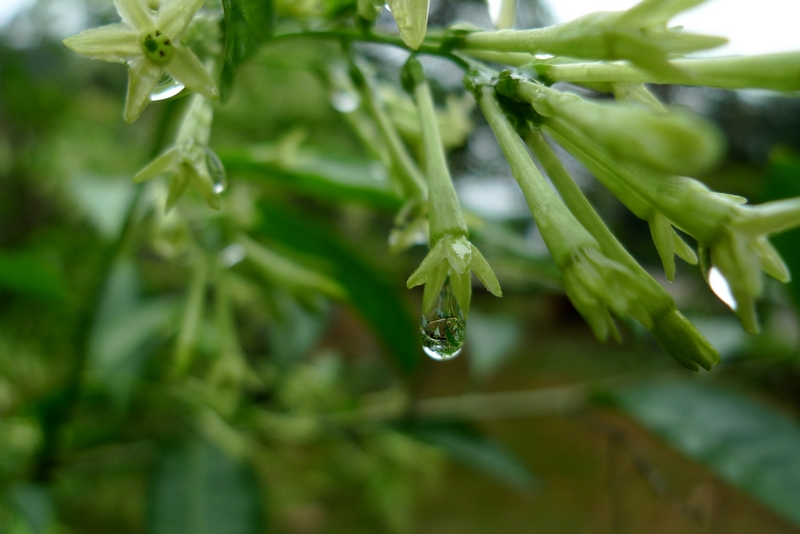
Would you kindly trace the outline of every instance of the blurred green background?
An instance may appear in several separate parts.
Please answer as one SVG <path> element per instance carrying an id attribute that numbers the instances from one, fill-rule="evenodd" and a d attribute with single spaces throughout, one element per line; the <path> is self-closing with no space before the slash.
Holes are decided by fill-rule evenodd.
<path id="1" fill-rule="evenodd" d="M 131 127 L 122 122 L 126 78 L 123 66 L 90 61 L 68 52 L 59 41 L 73 32 L 118 20 L 113 5 L 107 0 L 40 0 L 19 13 L 0 33 L 0 532 L 14 534 L 121 533 L 185 534 L 428 532 L 452 533 L 800 533 L 800 327 L 800 284 L 768 282 L 760 310 L 763 334 L 749 337 L 705 284 L 697 268 L 682 264 L 668 291 L 721 353 L 724 362 L 711 373 L 692 374 L 668 358 L 644 329 L 625 322 L 623 343 L 599 344 L 561 292 L 558 277 L 490 131 L 460 88 L 460 70 L 429 58 L 452 171 L 476 241 L 499 276 L 505 297 L 497 300 L 476 287 L 464 354 L 448 364 L 426 360 L 419 349 L 417 328 L 421 291 L 406 291 L 405 280 L 425 254 L 424 246 L 393 257 L 386 242 L 401 201 L 389 186 L 385 170 L 354 134 L 357 106 L 331 84 L 331 68 L 346 63 L 347 54 L 337 42 L 294 39 L 266 43 L 238 72 L 229 101 L 217 105 L 211 144 L 229 172 L 222 212 L 213 212 L 192 191 L 166 216 L 164 180 L 134 187 L 131 177 L 170 143 L 187 98 L 153 103 Z M 659 98 L 704 113 L 723 127 L 729 139 L 728 160 L 705 180 L 713 189 L 746 196 L 754 202 L 800 195 L 800 101 L 790 95 L 655 86 Z M 573 160 L 567 166 L 626 246 L 665 285 L 647 226 L 630 215 Z M 375 70 L 389 112 L 413 152 L 419 145 L 412 102 L 395 85 L 405 54 L 387 46 L 357 45 L 354 50 Z M 301 285 L 293 286 L 242 253 L 242 234 L 283 259 L 340 285 L 347 297 L 330 299 Z M 275 13 L 312 26 L 320 20 L 351 20 L 353 5 L 347 2 L 285 2 L 274 4 Z M 465 1 L 435 4 L 431 25 L 464 19 L 487 26 L 484 3 Z M 201 310 L 186 361 L 177 363 L 175 347 L 190 307 Z M 794 274 L 800 273 L 800 242 L 796 231 L 774 239 Z M 536 3 L 522 2 L 518 14 L 523 25 L 548 23 L 547 14 Z M 391 29 L 385 12 L 377 25 Z"/>

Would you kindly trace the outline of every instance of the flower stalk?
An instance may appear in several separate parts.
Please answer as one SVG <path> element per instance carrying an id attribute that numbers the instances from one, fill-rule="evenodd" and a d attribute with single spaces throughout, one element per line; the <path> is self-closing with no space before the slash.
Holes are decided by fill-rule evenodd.
<path id="1" fill-rule="evenodd" d="M 479 279 L 490 292 L 496 296 L 502 295 L 499 283 L 489 265 L 478 250 L 468 239 L 468 231 L 450 175 L 439 131 L 431 92 L 420 63 L 412 56 L 403 68 L 402 77 L 404 85 L 413 95 L 418 109 L 426 164 L 426 174 L 428 179 L 430 235 L 431 250 L 415 272 L 409 278 L 407 284 L 409 288 L 425 283 L 423 298 L 423 313 L 427 313 L 433 309 L 445 280 L 450 277 L 456 301 L 467 317 L 471 298 L 471 270 L 475 271 Z"/>

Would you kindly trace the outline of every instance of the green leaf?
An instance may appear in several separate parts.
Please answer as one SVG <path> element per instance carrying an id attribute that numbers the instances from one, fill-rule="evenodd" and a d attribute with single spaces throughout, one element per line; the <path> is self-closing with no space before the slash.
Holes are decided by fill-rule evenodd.
<path id="1" fill-rule="evenodd" d="M 358 310 L 366 323 L 370 325 L 400 369 L 406 372 L 412 372 L 417 365 L 419 354 L 419 335 L 417 327 L 410 314 L 407 306 L 400 296 L 388 273 L 382 272 L 370 262 L 355 248 L 330 229 L 330 224 L 313 218 L 309 215 L 297 213 L 275 203 L 261 202 L 262 223 L 259 229 L 263 234 L 299 252 L 317 256 L 329 266 L 328 274 L 346 289 L 349 300 Z"/>
<path id="2" fill-rule="evenodd" d="M 701 381 L 665 381 L 637 385 L 617 391 L 617 399 L 622 409 L 647 428 L 690 457 L 710 467 L 717 475 L 740 488 L 796 524 L 800 526 L 800 426 L 793 420 L 773 409 L 749 399 L 737 392 L 716 387 Z"/>
<path id="3" fill-rule="evenodd" d="M 151 342 L 169 329 L 178 310 L 177 302 L 169 297 L 143 301 L 138 298 L 138 280 L 133 265 L 126 262 L 119 265 L 114 269 L 105 292 L 96 324 L 93 329 L 89 357 L 86 370 L 88 377 L 108 391 L 117 408 L 125 408 L 135 385 L 139 379 L 147 357 L 152 353 L 153 346 Z"/>
<path id="4" fill-rule="evenodd" d="M 154 475 L 149 501 L 146 533 L 151 534 L 260 534 L 264 532 L 261 496 L 257 480 L 252 470 L 242 462 L 232 459 L 216 448 L 199 441 L 191 441 L 163 451 Z"/>
<path id="5" fill-rule="evenodd" d="M 20 483 L 10 489 L 8 495 L 8 499 L 18 513 L 23 519 L 28 532 L 35 534 L 46 534 L 53 531 L 55 524 L 55 516 L 51 493 L 45 486 L 28 483 Z"/>
<path id="6" fill-rule="evenodd" d="M 273 185 L 295 191 L 330 202 L 356 202 L 394 213 L 400 209 L 403 200 L 392 189 L 388 179 L 381 179 L 387 171 L 378 162 L 361 159 L 349 159 L 321 153 L 311 149 L 299 149 L 296 157 L 289 161 L 272 161 L 254 156 L 254 150 L 234 151 L 219 154 L 226 169 L 230 172 L 243 171 L 261 180 L 269 181 Z"/>
<path id="7" fill-rule="evenodd" d="M 522 337 L 522 324 L 516 316 L 509 314 L 496 314 L 486 315 L 478 310 L 474 310 L 470 313 L 469 324 L 469 360 L 471 376 L 480 382 L 485 381 L 496 373 L 509 359 L 514 353 L 514 349 Z"/>
<path id="8" fill-rule="evenodd" d="M 516 455 L 500 443 L 484 435 L 471 425 L 459 422 L 429 422 L 419 424 L 407 430 L 410 434 L 424 442 L 440 447 L 446 451 L 453 460 L 467 467 L 483 473 L 519 491 L 527 492 L 534 488 L 537 482 L 535 477 Z"/>
<path id="9" fill-rule="evenodd" d="M 225 33 L 225 58 L 222 73 L 221 96 L 224 101 L 230 96 L 234 78 L 241 65 L 251 56 L 255 53 L 260 45 L 271 36 L 273 23 L 273 0 L 223 0 Z"/>
<path id="10" fill-rule="evenodd" d="M 29 254 L 22 253 L 0 252 L 0 290 L 8 290 L 25 296 L 47 301 L 58 301 L 63 300 L 66 291 L 64 278 L 46 262 Z"/>

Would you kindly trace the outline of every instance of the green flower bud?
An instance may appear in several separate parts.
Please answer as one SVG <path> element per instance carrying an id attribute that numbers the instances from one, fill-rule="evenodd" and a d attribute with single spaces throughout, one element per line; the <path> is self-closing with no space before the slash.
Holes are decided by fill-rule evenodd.
<path id="1" fill-rule="evenodd" d="M 565 94 L 538 84 L 520 81 L 516 86 L 516 93 L 518 97 L 531 103 L 537 113 L 545 117 L 557 117 L 568 123 L 600 145 L 613 156 L 626 159 L 665 173 L 685 175 L 697 175 L 705 172 L 720 161 L 724 154 L 724 137 L 715 126 L 698 116 L 680 111 L 660 113 L 621 104 L 606 104 L 591 102 L 573 94 Z"/>
<path id="2" fill-rule="evenodd" d="M 670 18 L 682 11 L 698 4 L 704 0 L 646 0 L 624 12 L 602 12 L 592 13 L 566 23 L 540 29 L 518 31 L 476 32 L 464 35 L 463 48 L 507 52 L 547 53 L 559 56 L 601 60 L 627 60 L 641 68 L 657 75 L 687 76 L 666 60 L 672 54 L 682 54 L 720 46 L 727 41 L 722 38 L 683 33 L 679 28 L 668 28 L 667 23 Z"/>
<path id="3" fill-rule="evenodd" d="M 396 21 L 401 37 L 406 45 L 415 50 L 419 48 L 424 39 L 426 34 L 429 5 L 429 0 L 388 0 L 388 5 Z"/>

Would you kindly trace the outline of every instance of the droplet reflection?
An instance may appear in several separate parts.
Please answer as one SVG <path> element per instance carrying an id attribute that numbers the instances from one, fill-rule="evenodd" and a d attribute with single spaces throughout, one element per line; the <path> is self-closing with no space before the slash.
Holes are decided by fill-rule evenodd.
<path id="1" fill-rule="evenodd" d="M 178 95 L 185 89 L 185 85 L 175 80 L 166 74 L 163 74 L 154 90 L 150 95 L 150 101 L 159 101 L 169 99 Z"/>
<path id="2" fill-rule="evenodd" d="M 422 316 L 421 325 L 421 339 L 424 352 L 434 360 L 443 361 L 453 359 L 461 353 L 465 338 L 466 330 L 466 321 L 452 291 L 449 276 L 444 283 L 435 306 L 431 312 Z"/>
<path id="3" fill-rule="evenodd" d="M 733 310 L 737 310 L 737 303 L 730 289 L 729 283 L 719 269 L 712 266 L 708 274 L 708 284 L 717 297 L 721 300 Z"/>
<path id="4" fill-rule="evenodd" d="M 205 147 L 207 168 L 213 184 L 213 190 L 215 194 L 221 194 L 227 187 L 227 177 L 224 167 L 215 152 L 208 147 Z"/>

